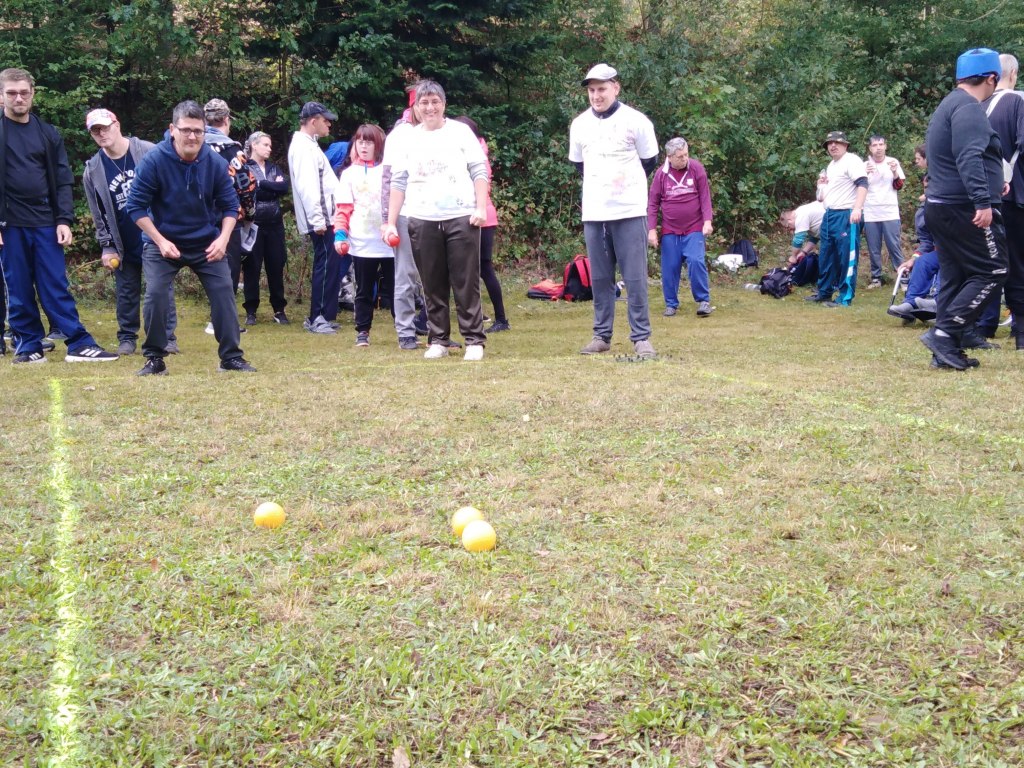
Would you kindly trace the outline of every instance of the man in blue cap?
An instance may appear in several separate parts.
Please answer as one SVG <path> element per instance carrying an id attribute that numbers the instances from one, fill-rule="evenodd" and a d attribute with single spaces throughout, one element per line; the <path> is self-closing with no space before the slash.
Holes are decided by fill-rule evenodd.
<path id="1" fill-rule="evenodd" d="M 1004 183 L 1001 144 L 980 103 L 993 95 L 1002 69 L 997 51 L 978 47 L 962 54 L 956 64 L 956 89 L 944 98 L 930 120 L 926 136 L 929 177 L 924 218 L 938 250 L 942 283 L 937 296 L 937 313 L 934 327 L 920 337 L 922 342 L 933 354 L 932 367 L 962 370 L 977 366 L 979 361 L 964 354 L 964 336 L 972 330 L 988 299 L 1000 290 L 1007 277 L 1008 263 L 1006 233 L 1000 209 L 1002 196 L 1008 191 Z"/>

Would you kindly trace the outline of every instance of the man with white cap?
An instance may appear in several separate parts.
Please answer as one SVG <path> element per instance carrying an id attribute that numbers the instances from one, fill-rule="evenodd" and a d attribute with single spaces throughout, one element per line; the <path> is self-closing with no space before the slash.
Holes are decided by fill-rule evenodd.
<path id="1" fill-rule="evenodd" d="M 619 101 L 620 86 L 617 70 L 602 62 L 590 69 L 582 83 L 587 90 L 590 108 L 575 118 L 570 127 L 569 157 L 583 177 L 582 218 L 591 274 L 594 303 L 594 337 L 580 352 L 586 356 L 610 351 L 616 302 L 615 267 L 618 263 L 627 291 L 630 338 L 640 359 L 652 359 L 657 355 L 650 341 L 651 330 L 647 294 L 647 177 L 657 166 L 658 146 L 653 125 L 645 115 Z"/>
<path id="2" fill-rule="evenodd" d="M 334 334 L 337 327 L 338 300 L 341 282 L 341 258 L 334 251 L 332 220 L 334 213 L 334 194 L 338 179 L 317 141 L 329 135 L 332 122 L 338 119 L 336 115 L 319 102 L 307 102 L 300 111 L 300 129 L 293 134 L 288 154 L 288 158 L 296 223 L 300 234 L 309 236 L 313 250 L 313 265 L 309 315 L 303 324 L 307 331 L 320 334 Z"/>
<path id="3" fill-rule="evenodd" d="M 116 114 L 106 108 L 91 110 L 86 117 L 86 128 L 100 150 L 86 162 L 83 178 L 84 189 L 93 220 L 96 239 L 102 250 L 102 264 L 115 275 L 116 295 L 116 317 L 118 325 L 119 355 L 132 355 L 136 352 L 140 322 L 140 301 L 142 294 L 142 233 L 127 213 L 126 207 L 136 167 L 143 157 L 155 148 L 155 144 L 133 137 L 124 137 Z M 172 282 L 170 289 L 166 352 L 178 353 L 175 331 L 177 322 Z"/>

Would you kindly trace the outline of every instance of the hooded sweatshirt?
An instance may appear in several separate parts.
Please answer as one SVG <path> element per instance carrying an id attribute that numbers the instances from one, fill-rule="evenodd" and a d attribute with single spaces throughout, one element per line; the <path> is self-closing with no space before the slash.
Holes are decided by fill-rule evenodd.
<path id="1" fill-rule="evenodd" d="M 228 174 L 227 162 L 205 144 L 201 145 L 197 159 L 186 163 L 176 152 L 171 139 L 165 139 L 138 164 L 126 210 L 134 222 L 144 217 L 151 218 L 159 232 L 181 250 L 191 251 L 204 249 L 220 235 L 222 219 L 227 216 L 238 218 L 239 200 Z M 144 243 L 152 242 L 144 233 Z"/>

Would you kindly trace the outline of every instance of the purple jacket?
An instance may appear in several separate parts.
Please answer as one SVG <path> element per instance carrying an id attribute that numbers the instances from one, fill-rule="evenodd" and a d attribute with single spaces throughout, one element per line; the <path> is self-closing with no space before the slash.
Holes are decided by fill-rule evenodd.
<path id="1" fill-rule="evenodd" d="M 662 220 L 662 234 L 687 235 L 702 231 L 703 223 L 713 219 L 710 191 L 705 170 L 701 163 L 690 157 L 686 170 L 681 171 L 673 170 L 667 161 L 656 171 L 649 190 L 648 211 L 648 229 L 656 229 L 660 209 Z"/>

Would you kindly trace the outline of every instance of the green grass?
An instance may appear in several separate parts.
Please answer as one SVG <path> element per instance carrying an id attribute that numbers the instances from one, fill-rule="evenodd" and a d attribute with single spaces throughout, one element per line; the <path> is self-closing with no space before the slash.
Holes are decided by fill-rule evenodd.
<path id="1" fill-rule="evenodd" d="M 715 315 L 699 321 L 688 307 L 668 320 L 651 304 L 659 362 L 631 363 L 622 305 L 612 354 L 591 360 L 575 353 L 589 339 L 592 306 L 525 301 L 523 284 L 506 285 L 513 331 L 492 337 L 482 365 L 400 352 L 387 322 L 378 322 L 370 349 L 356 350 L 349 315 L 339 337 L 323 338 L 263 322 L 241 339 L 257 375 L 221 375 L 200 304 L 182 307 L 181 355 L 169 359 L 169 378 L 138 380 L 139 356 L 108 365 L 0 366 L 3 401 L 0 581 L 0 764 L 9 765 L 130 766 L 402 766 L 585 766 L 1012 766 L 1024 763 L 1024 556 L 1024 394 L 1021 355 L 1004 345 L 968 374 L 931 371 L 917 335 L 883 314 L 889 296 L 864 292 L 850 309 L 834 310 L 762 297 L 723 282 L 714 288 Z M 482 509 L 499 534 L 495 553 L 471 556 L 454 543 L 446 519 L 467 502 Z M 277 532 L 253 529 L 251 510 L 268 498 L 282 503 L 290 518 Z M 113 342 L 112 310 L 96 304 L 83 313 L 100 342 Z"/>

